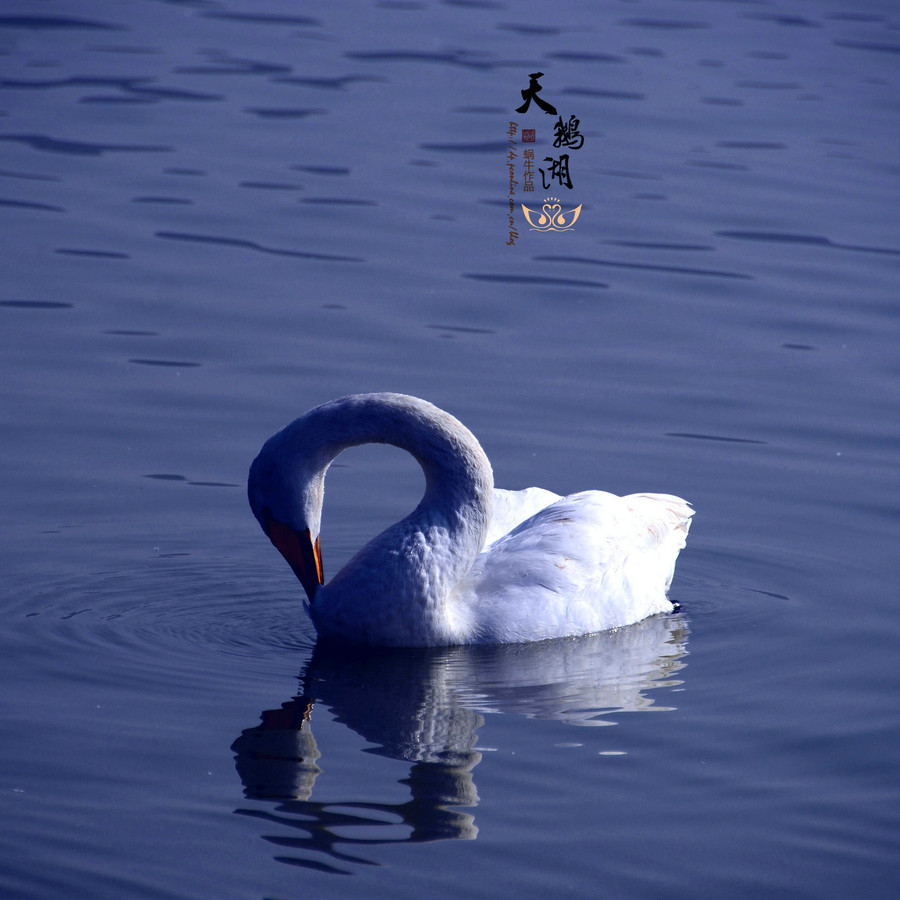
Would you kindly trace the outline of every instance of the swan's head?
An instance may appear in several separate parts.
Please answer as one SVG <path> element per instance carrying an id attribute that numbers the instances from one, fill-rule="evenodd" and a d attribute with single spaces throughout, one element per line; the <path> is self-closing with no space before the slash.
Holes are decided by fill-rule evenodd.
<path id="1" fill-rule="evenodd" d="M 248 497 L 253 514 L 272 543 L 288 563 L 302 585 L 311 603 L 316 591 L 324 582 L 319 536 L 324 486 L 324 471 L 316 471 L 300 457 L 293 454 L 286 456 L 276 440 L 278 434 L 263 447 L 251 466 L 248 482 Z"/>

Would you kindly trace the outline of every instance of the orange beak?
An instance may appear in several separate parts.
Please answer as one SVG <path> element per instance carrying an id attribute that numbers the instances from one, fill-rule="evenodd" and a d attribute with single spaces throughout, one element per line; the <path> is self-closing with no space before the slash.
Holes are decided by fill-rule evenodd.
<path id="1" fill-rule="evenodd" d="M 267 514 L 265 518 L 266 531 L 271 541 L 288 563 L 303 586 L 311 603 L 317 589 L 324 581 L 319 541 L 318 535 L 313 543 L 309 529 L 298 532 Z"/>

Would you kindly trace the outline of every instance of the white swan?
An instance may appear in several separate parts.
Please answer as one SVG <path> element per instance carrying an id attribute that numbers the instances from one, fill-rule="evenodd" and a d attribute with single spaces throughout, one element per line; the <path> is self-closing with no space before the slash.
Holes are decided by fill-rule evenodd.
<path id="1" fill-rule="evenodd" d="M 670 495 L 640 494 L 621 497 L 597 490 L 562 497 L 536 487 L 517 492 L 494 489 L 491 466 L 477 439 L 457 419 L 426 401 L 399 393 L 354 394 L 314 408 L 268 440 L 251 466 L 247 491 L 252 511 L 268 537 L 289 563 L 305 589 L 309 613 L 319 634 L 367 644 L 401 646 L 516 643 L 585 634 L 623 626 L 674 608 L 666 596 L 678 553 L 684 545 L 693 511 L 684 500 Z M 409 451 L 425 470 L 426 493 L 414 511 L 366 544 L 328 584 L 324 584 L 319 539 L 325 472 L 343 449 L 365 443 L 388 443 Z"/>

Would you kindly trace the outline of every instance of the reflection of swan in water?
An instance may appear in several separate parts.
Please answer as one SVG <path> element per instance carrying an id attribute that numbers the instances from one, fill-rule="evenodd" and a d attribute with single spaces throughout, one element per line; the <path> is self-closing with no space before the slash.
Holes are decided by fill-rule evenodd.
<path id="1" fill-rule="evenodd" d="M 272 710 L 263 712 L 261 724 L 245 730 L 232 746 L 247 799 L 277 801 L 277 810 L 243 809 L 238 812 L 292 828 L 297 835 L 267 839 L 296 851 L 325 853 L 334 860 L 366 862 L 339 848 L 397 842 L 476 838 L 477 830 L 470 810 L 479 803 L 472 772 L 481 759 L 475 741 L 488 713 L 509 713 L 582 725 L 601 724 L 604 712 L 658 709 L 646 691 L 679 683 L 669 677 L 683 667 L 687 629 L 681 615 L 651 618 L 627 628 L 575 639 L 508 646 L 365 651 L 319 642 L 302 677 L 302 694 Z M 313 704 L 327 706 L 335 718 L 375 746 L 367 751 L 412 764 L 404 781 L 410 796 L 400 803 L 332 803 L 310 800 L 324 760 L 312 732 Z M 350 837 L 345 826 L 388 826 L 384 837 Z M 292 856 L 282 861 L 338 871 L 332 865 Z M 397 825 L 405 826 L 405 836 L 396 837 Z"/>
<path id="2" fill-rule="evenodd" d="M 634 494 L 623 498 L 596 489 L 563 497 L 535 487 L 520 491 L 494 490 L 491 465 L 476 437 L 451 415 L 422 400 L 396 393 L 351 395 L 313 409 L 268 440 L 251 466 L 247 488 L 251 508 L 265 533 L 288 562 L 306 590 L 308 611 L 320 635 L 366 644 L 409 647 L 528 642 L 595 633 L 674 610 L 666 595 L 680 549 L 684 547 L 693 511 L 684 500 L 667 494 Z M 363 547 L 328 584 L 324 583 L 319 537 L 326 470 L 343 449 L 366 443 L 391 443 L 411 453 L 423 468 L 427 490 L 415 510 Z"/>

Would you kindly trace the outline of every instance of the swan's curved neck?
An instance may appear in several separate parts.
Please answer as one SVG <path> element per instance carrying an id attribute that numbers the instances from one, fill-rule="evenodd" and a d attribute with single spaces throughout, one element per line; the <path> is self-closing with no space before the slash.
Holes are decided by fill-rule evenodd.
<path id="1" fill-rule="evenodd" d="M 366 443 L 387 443 L 408 451 L 420 464 L 426 477 L 426 493 L 417 508 L 400 524 L 437 525 L 447 528 L 458 542 L 464 533 L 466 547 L 480 552 L 491 511 L 493 480 L 490 464 L 477 439 L 457 419 L 425 401 L 399 394 L 352 395 L 314 408 L 267 441 L 251 470 L 251 488 L 255 480 L 269 480 L 267 495 L 281 508 L 271 508 L 274 517 L 298 529 L 307 528 L 317 537 L 320 528 L 324 475 L 331 462 L 344 449 Z"/>
<path id="2" fill-rule="evenodd" d="M 318 436 L 317 462 L 323 472 L 337 455 L 346 448 L 367 443 L 387 443 L 406 450 L 420 463 L 426 477 L 426 498 L 431 506 L 442 506 L 481 501 L 484 490 L 491 491 L 493 484 L 490 464 L 476 438 L 454 417 L 423 401 L 401 395 L 376 394 L 345 398 L 319 407 L 311 412 L 303 428 L 308 438 L 312 435 Z"/>

